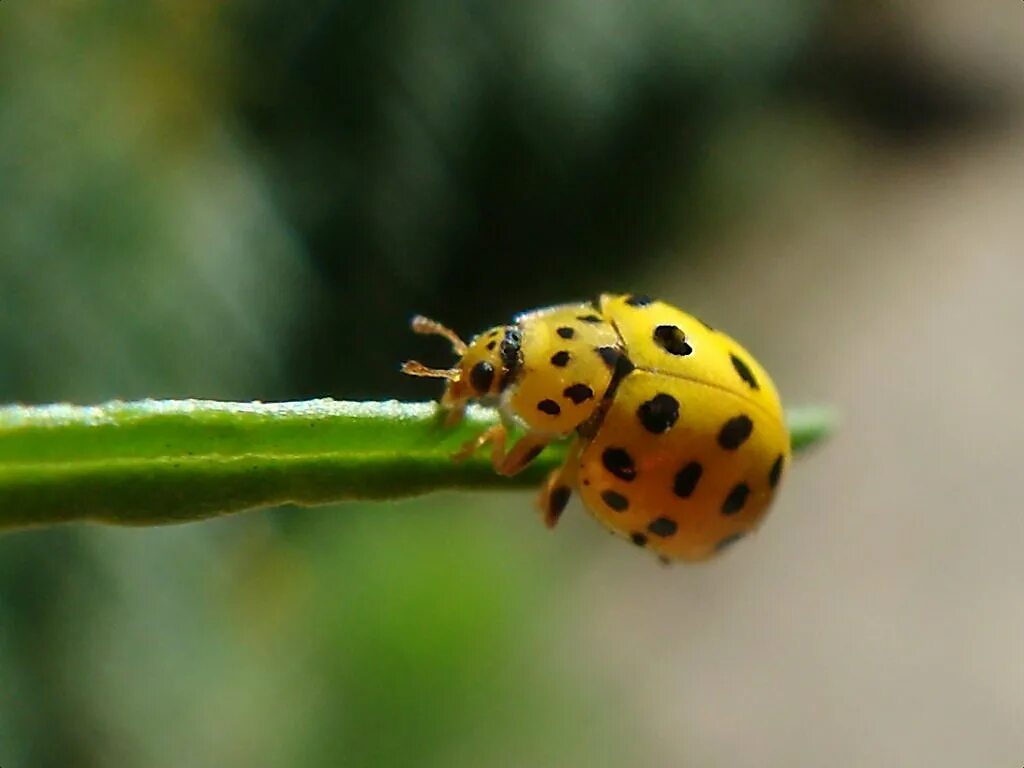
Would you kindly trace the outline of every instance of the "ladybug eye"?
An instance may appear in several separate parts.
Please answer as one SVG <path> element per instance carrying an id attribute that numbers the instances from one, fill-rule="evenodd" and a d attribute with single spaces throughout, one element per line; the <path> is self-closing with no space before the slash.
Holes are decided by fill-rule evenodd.
<path id="1" fill-rule="evenodd" d="M 494 377 L 494 369 L 492 365 L 484 360 L 474 365 L 470 372 L 470 382 L 473 388 L 478 392 L 485 393 L 489 391 Z"/>

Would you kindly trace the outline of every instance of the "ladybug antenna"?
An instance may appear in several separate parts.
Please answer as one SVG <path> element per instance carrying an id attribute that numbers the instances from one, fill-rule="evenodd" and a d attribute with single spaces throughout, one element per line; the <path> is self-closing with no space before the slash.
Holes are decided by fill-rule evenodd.
<path id="1" fill-rule="evenodd" d="M 467 352 L 467 345 L 455 332 L 438 322 L 421 315 L 415 315 L 411 321 L 411 327 L 414 333 L 425 335 L 439 335 L 447 339 L 451 344 L 455 353 L 461 357 Z M 432 374 L 415 373 L 411 375 L 436 375 Z"/>
<path id="2" fill-rule="evenodd" d="M 449 380 L 454 380 L 459 377 L 459 372 L 457 368 L 449 369 L 440 369 L 430 368 L 417 361 L 405 361 L 401 367 L 401 371 L 405 374 L 418 377 L 439 378 L 443 378 Z"/>

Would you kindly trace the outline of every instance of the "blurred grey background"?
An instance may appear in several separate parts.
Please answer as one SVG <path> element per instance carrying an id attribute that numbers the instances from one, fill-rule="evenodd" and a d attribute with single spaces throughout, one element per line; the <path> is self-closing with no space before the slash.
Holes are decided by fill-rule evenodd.
<path id="1" fill-rule="evenodd" d="M 839 436 L 798 462 L 762 532 L 711 565 L 666 568 L 603 534 L 576 502 L 555 534 L 544 532 L 525 492 L 431 497 L 409 502 L 253 513 L 222 521 L 147 531 L 68 527 L 0 538 L 0 762 L 2 766 L 565 766 L 1004 766 L 1024 763 L 1024 560 L 1016 555 L 1024 535 L 1017 466 L 1024 453 L 1017 330 L 1024 322 L 1024 140 L 1024 6 L 1018 3 L 691 0 L 500 2 L 321 0 L 296 7 L 268 0 L 0 3 L 0 402 L 97 401 L 148 396 L 244 399 L 433 397 L 432 387 L 397 374 L 400 359 L 437 353 L 406 330 L 414 311 L 435 315 L 467 334 L 526 308 L 615 289 L 654 292 L 738 336 L 772 372 L 786 402 L 833 402 L 845 416 Z"/>

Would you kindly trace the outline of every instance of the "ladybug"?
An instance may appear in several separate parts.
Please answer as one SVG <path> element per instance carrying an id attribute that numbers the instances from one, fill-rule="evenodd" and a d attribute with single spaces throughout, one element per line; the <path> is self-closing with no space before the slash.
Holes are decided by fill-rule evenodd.
<path id="1" fill-rule="evenodd" d="M 553 441 L 573 436 L 566 459 L 546 480 L 539 501 L 545 523 L 553 528 L 575 490 L 591 514 L 612 531 L 665 559 L 702 560 L 721 552 L 759 526 L 791 458 L 790 440 L 777 390 L 765 370 L 732 338 L 669 304 L 645 296 L 604 294 L 596 302 L 559 305 L 519 314 L 512 324 L 489 328 L 466 344 L 452 330 L 419 315 L 411 321 L 414 332 L 446 336 L 460 360 L 451 369 L 433 369 L 411 360 L 401 370 L 410 375 L 447 379 L 441 403 L 450 424 L 459 422 L 470 400 L 497 407 L 502 420 L 463 446 L 455 458 L 466 458 L 489 443 L 494 470 L 508 476 L 521 471 Z M 525 428 L 525 435 L 509 448 L 506 437 L 514 426 Z"/>

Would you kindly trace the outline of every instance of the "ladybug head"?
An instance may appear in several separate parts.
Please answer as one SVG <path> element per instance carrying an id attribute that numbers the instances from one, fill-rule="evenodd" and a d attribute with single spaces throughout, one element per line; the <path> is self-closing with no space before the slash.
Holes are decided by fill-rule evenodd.
<path id="1" fill-rule="evenodd" d="M 443 336 L 449 340 L 459 359 L 454 366 L 448 369 L 429 368 L 416 361 L 409 361 L 403 364 L 402 371 L 409 375 L 447 379 L 447 385 L 441 401 L 441 406 L 452 411 L 455 421 L 469 400 L 476 399 L 492 399 L 497 397 L 514 378 L 521 364 L 521 332 L 517 326 L 497 326 L 475 336 L 468 345 L 451 330 L 437 322 L 421 316 L 415 316 L 411 323 L 414 333 Z"/>

